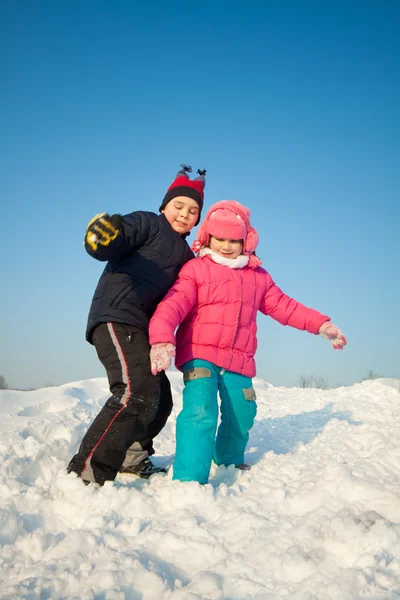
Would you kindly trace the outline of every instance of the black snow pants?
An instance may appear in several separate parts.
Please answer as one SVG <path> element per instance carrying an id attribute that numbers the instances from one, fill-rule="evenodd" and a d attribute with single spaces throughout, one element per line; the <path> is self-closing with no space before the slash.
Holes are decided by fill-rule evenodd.
<path id="1" fill-rule="evenodd" d="M 84 481 L 97 483 L 101 485 L 108 480 L 114 480 L 122 465 L 127 451 L 134 442 L 139 442 L 141 447 L 149 453 L 153 454 L 153 438 L 160 432 L 172 410 L 172 397 L 169 380 L 163 371 L 154 377 L 151 372 L 149 355 L 150 347 L 147 333 L 135 327 L 116 323 L 105 323 L 97 326 L 93 334 L 93 341 L 99 358 L 106 370 L 112 396 L 108 400 L 89 428 L 81 443 L 79 450 L 69 463 L 68 470 L 77 473 Z"/>

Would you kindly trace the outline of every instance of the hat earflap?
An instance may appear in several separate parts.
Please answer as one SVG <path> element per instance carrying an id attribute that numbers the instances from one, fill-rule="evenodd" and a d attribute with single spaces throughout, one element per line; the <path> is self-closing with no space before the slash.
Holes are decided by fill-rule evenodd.
<path id="1" fill-rule="evenodd" d="M 245 242 L 245 247 L 244 249 L 245 253 L 249 253 L 250 254 L 255 251 L 258 245 L 259 239 L 258 233 L 257 232 L 254 228 L 250 226 L 248 230 Z"/>
<path id="2" fill-rule="evenodd" d="M 244 254 L 249 255 L 248 267 L 255 269 L 261 266 L 262 262 L 254 253 L 258 245 L 259 239 L 258 233 L 254 228 L 250 226 L 247 234 L 245 243 Z"/>
<path id="3" fill-rule="evenodd" d="M 202 223 L 199 228 L 197 232 L 196 240 L 192 244 L 191 248 L 193 252 L 198 253 L 202 247 L 207 246 L 209 242 L 210 238 L 210 237 L 206 229 L 207 217 Z"/>

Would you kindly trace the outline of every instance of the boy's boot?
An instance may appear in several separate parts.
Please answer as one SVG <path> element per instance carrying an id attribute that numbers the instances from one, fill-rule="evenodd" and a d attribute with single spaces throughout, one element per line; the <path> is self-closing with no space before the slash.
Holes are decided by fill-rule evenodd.
<path id="1" fill-rule="evenodd" d="M 121 468 L 120 473 L 125 474 L 129 474 L 137 476 L 144 479 L 149 479 L 153 474 L 162 473 L 167 473 L 167 469 L 155 466 L 147 456 L 140 463 L 133 465 L 129 465 Z"/>

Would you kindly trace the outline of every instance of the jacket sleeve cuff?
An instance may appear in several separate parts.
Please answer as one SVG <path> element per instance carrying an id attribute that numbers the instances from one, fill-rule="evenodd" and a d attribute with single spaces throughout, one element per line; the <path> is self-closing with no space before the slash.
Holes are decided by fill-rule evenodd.
<path id="1" fill-rule="evenodd" d="M 324 323 L 328 321 L 331 321 L 331 318 L 328 316 L 320 314 L 319 316 L 320 317 L 315 320 L 315 329 L 310 329 L 310 332 L 316 335 L 319 335 L 319 330 L 320 328 L 323 324 Z"/>

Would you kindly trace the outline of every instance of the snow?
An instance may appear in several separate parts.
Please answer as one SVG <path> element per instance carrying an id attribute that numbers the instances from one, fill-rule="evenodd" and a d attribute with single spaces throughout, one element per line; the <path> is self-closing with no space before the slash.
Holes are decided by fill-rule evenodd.
<path id="1" fill-rule="evenodd" d="M 154 476 L 148 481 L 121 475 L 101 488 L 86 486 L 74 475 L 64 471 L 89 424 L 109 395 L 105 377 L 30 392 L 1 391 L 0 461 L 0 599 L 159 600 L 267 600 L 289 599 L 303 600 L 400 599 L 400 380 L 380 379 L 329 391 L 275 387 L 255 378 L 258 412 L 245 460 L 253 466 L 249 472 L 213 466 L 209 485 L 171 481 L 171 474 Z M 170 466 L 173 460 L 175 419 L 181 405 L 181 373 L 169 372 L 176 407 L 157 443 L 156 465 Z"/>

